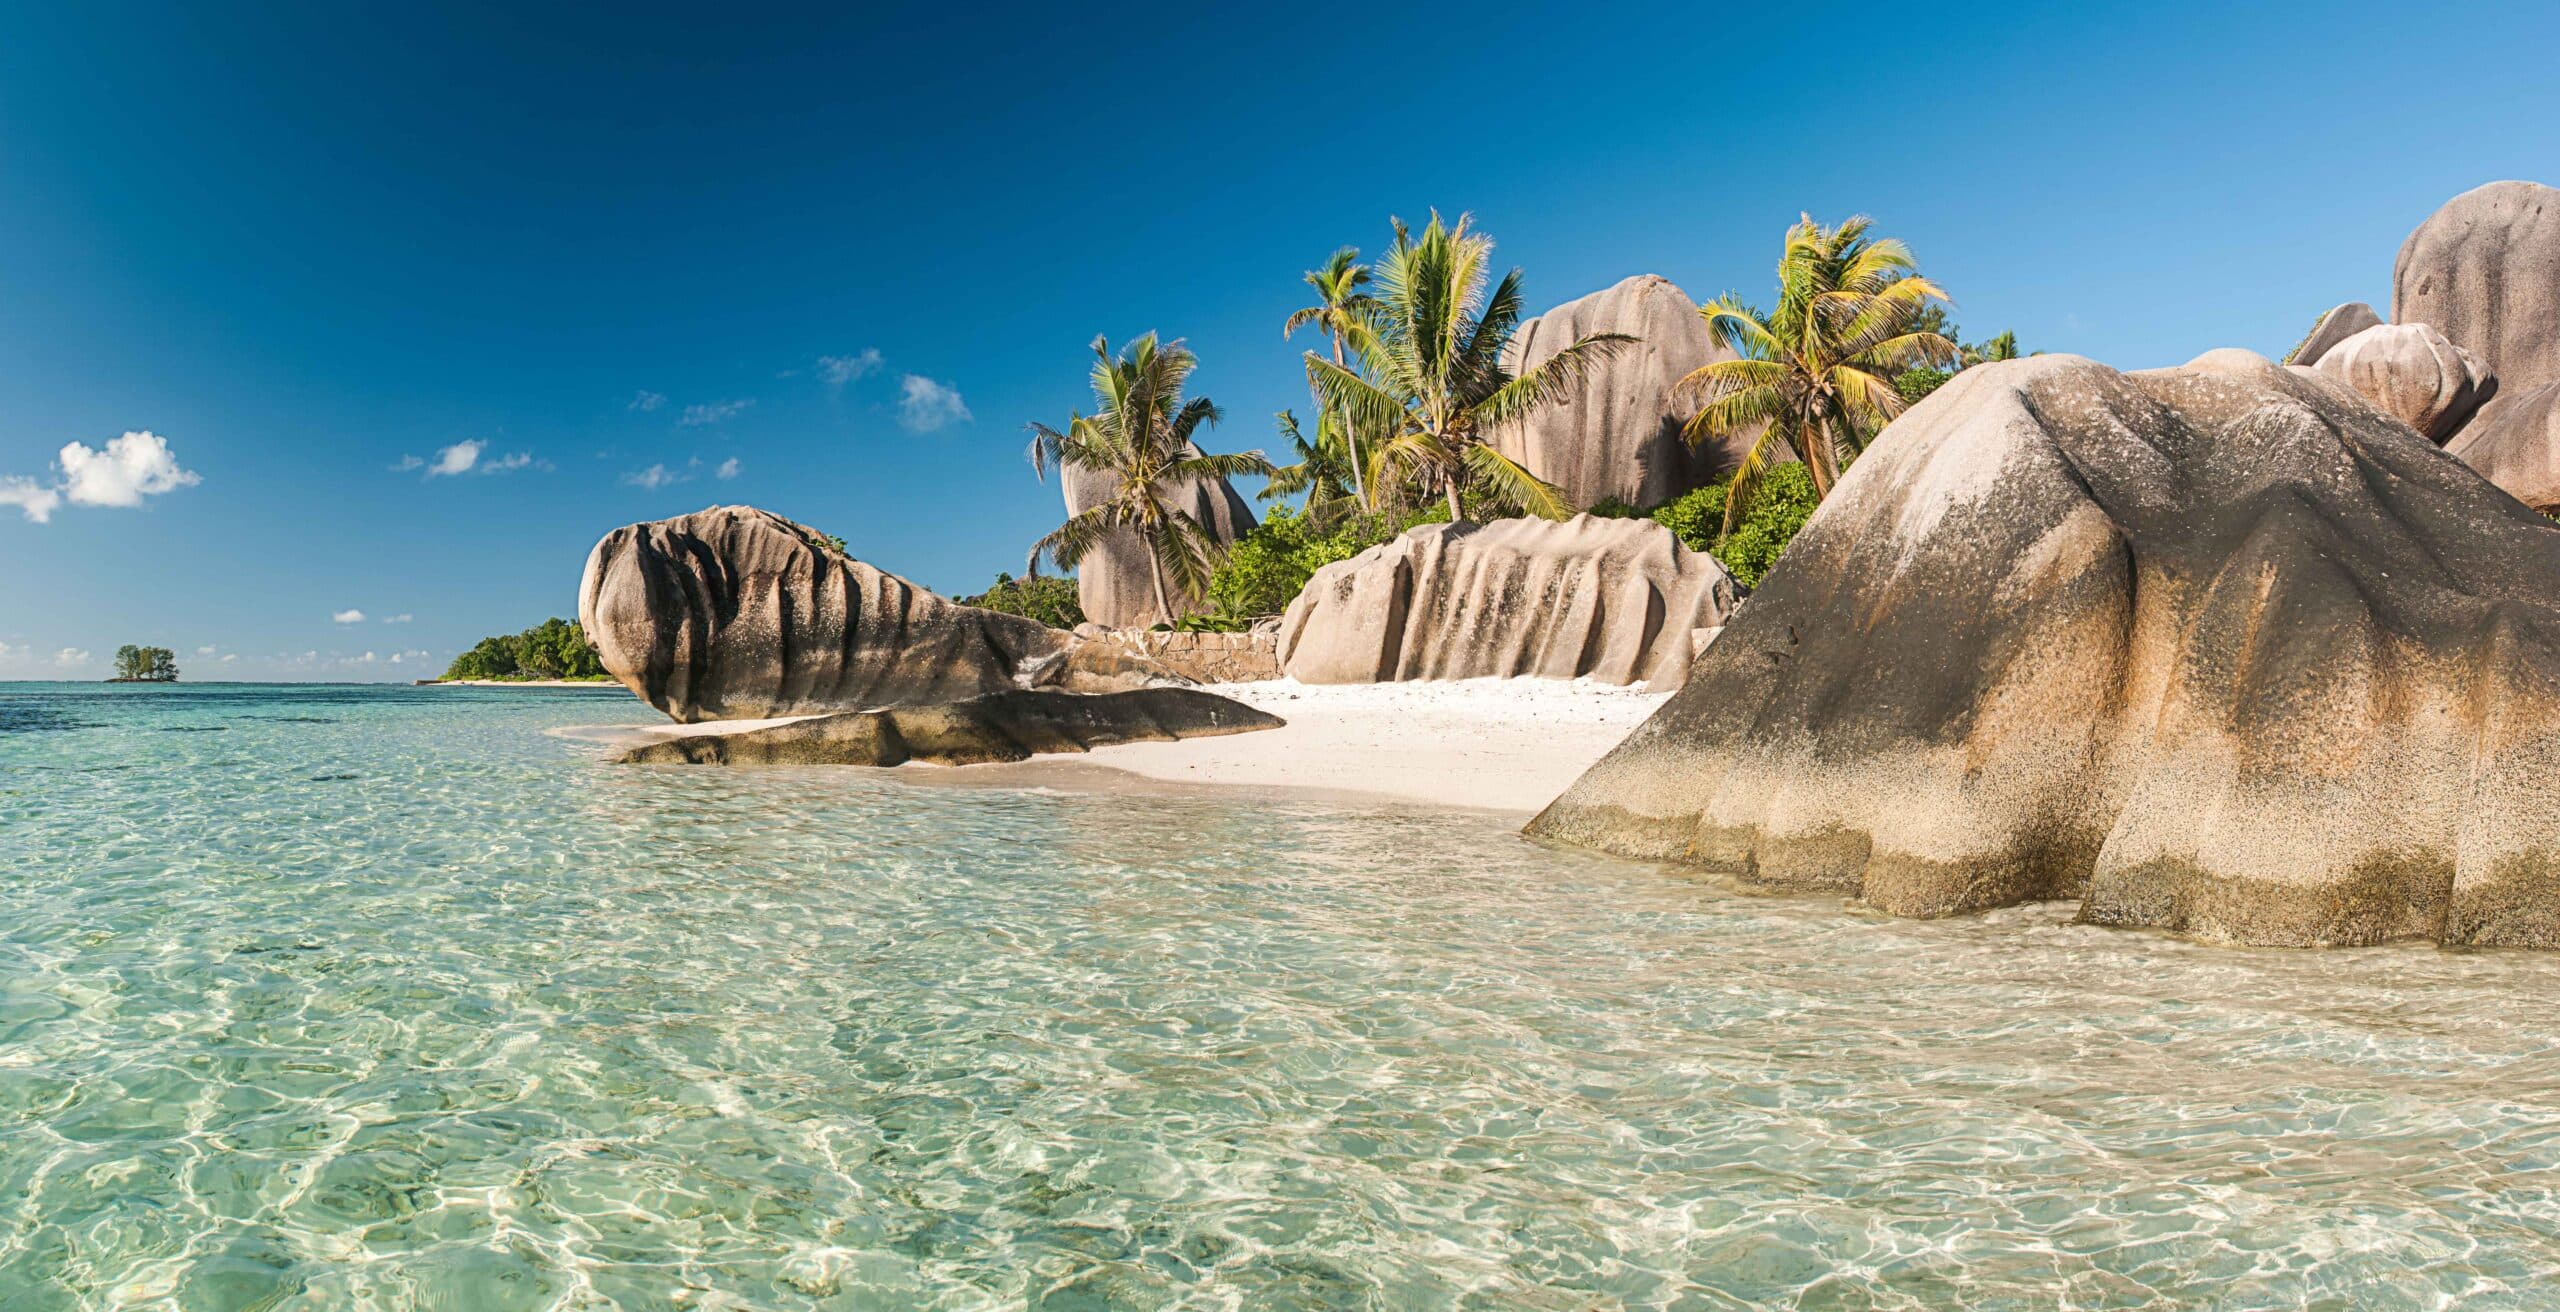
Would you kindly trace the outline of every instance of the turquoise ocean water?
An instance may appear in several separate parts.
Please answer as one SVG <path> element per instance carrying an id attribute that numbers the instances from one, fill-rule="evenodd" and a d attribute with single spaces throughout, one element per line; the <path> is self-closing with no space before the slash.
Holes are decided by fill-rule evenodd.
<path id="1" fill-rule="evenodd" d="M 618 769 L 546 728 L 647 719 L 622 695 L 451 689 L 0 684 L 0 1308 L 594 1308 L 2279 1307 L 2552 1307 L 2560 1292 L 2560 959 L 2396 948 L 2329 953 L 2236 952 L 2067 925 L 2053 908 L 1941 923 L 1881 921 L 1818 902 L 1739 897 L 1674 872 L 1531 846 L 1497 820 L 1283 803 L 918 787 L 844 770 Z"/>

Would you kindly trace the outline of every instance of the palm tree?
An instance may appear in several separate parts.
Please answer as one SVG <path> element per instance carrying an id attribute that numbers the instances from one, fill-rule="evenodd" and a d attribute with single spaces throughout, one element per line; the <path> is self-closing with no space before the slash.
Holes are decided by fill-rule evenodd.
<path id="1" fill-rule="evenodd" d="M 1806 215 L 1788 232 L 1780 265 L 1776 312 L 1765 315 L 1729 294 L 1700 309 L 1716 339 L 1743 358 L 1709 363 L 1685 377 L 1678 386 L 1704 402 L 1685 430 L 1692 444 L 1760 428 L 1728 491 L 1724 531 L 1729 534 L 1765 467 L 1791 449 L 1803 460 L 1819 499 L 1827 496 L 1844 464 L 1907 405 L 1893 381 L 1904 368 L 1951 365 L 1957 358 L 1957 346 L 1931 327 L 1928 312 L 1947 297 L 1918 272 L 1903 242 L 1868 237 L 1873 221 L 1861 216 L 1827 230 Z"/>
<path id="2" fill-rule="evenodd" d="M 1292 411 L 1282 410 L 1275 417 L 1279 429 L 1299 458 L 1296 463 L 1275 468 L 1258 499 L 1267 501 L 1304 492 L 1303 512 L 1311 523 L 1323 524 L 1362 506 L 1358 493 L 1356 456 L 1334 413 L 1321 416 L 1313 442 L 1305 438 Z"/>
<path id="3" fill-rule="evenodd" d="M 1375 298 L 1362 290 L 1371 282 L 1371 271 L 1359 261 L 1359 249 L 1347 246 L 1336 250 L 1320 269 L 1306 272 L 1303 280 L 1317 292 L 1317 304 L 1291 312 L 1284 324 L 1284 341 L 1302 327 L 1313 325 L 1327 336 L 1335 366 L 1346 367 L 1344 338 L 1352 322 L 1369 314 L 1376 306 Z M 1354 492 L 1365 509 L 1370 505 L 1362 474 L 1357 438 L 1347 423 L 1340 426 L 1349 448 Z"/>
<path id="4" fill-rule="evenodd" d="M 1516 378 L 1501 363 L 1502 350 L 1521 319 L 1520 272 L 1515 268 L 1485 293 L 1492 240 L 1471 230 L 1469 215 L 1448 226 L 1436 212 L 1418 238 L 1396 220 L 1396 243 L 1376 270 L 1380 294 L 1371 310 L 1343 321 L 1342 338 L 1361 365 L 1358 371 L 1307 352 L 1304 359 L 1312 388 L 1350 423 L 1388 436 L 1369 458 L 1364 478 L 1372 493 L 1398 479 L 1410 479 L 1445 494 L 1453 519 L 1463 519 L 1466 493 L 1554 520 L 1567 515 L 1558 490 L 1493 449 L 1489 434 L 1559 399 L 1596 365 L 1635 339 L 1622 334 L 1587 335 Z"/>
<path id="5" fill-rule="evenodd" d="M 1118 481 L 1112 497 L 1073 516 L 1034 545 L 1028 563 L 1034 574 L 1044 554 L 1070 570 L 1118 529 L 1130 530 L 1147 551 L 1157 612 L 1168 622 L 1176 618 L 1170 591 L 1200 595 L 1225 546 L 1177 500 L 1191 482 L 1273 472 L 1259 451 L 1208 456 L 1194 442 L 1196 432 L 1220 419 L 1220 410 L 1206 397 L 1184 398 L 1184 387 L 1198 360 L 1180 341 L 1161 345 L 1152 332 L 1133 341 L 1117 358 L 1100 335 L 1090 345 L 1097 359 L 1090 376 L 1098 410 L 1093 416 L 1075 415 L 1063 432 L 1035 422 L 1029 456 L 1042 478 L 1051 464 L 1108 472 Z"/>

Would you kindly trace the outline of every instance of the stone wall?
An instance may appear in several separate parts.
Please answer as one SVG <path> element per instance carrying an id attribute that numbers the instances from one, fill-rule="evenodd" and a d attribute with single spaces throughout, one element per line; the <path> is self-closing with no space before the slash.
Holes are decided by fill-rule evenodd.
<path id="1" fill-rule="evenodd" d="M 1078 629 L 1079 634 L 1112 638 L 1179 674 L 1204 683 L 1234 683 L 1273 680 L 1281 677 L 1276 627 L 1267 625 L 1249 632 L 1179 632 L 1127 629 L 1105 629 L 1089 624 Z"/>

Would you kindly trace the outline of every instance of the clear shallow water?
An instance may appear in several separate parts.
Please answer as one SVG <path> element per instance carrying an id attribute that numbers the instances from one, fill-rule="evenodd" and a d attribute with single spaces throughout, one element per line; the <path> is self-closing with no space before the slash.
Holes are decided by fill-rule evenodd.
<path id="1" fill-rule="evenodd" d="M 918 788 L 842 771 L 617 770 L 543 728 L 642 719 L 623 697 L 529 691 L 0 685 L 0 1308 L 1728 1307 L 2550 1306 L 2560 1262 L 2560 960 L 2515 954 L 2233 952 L 2064 925 L 2051 909 L 1932 924 L 1863 919 L 1819 903 L 1737 897 L 1663 871 L 1529 846 L 1493 821 L 1277 805 Z"/>

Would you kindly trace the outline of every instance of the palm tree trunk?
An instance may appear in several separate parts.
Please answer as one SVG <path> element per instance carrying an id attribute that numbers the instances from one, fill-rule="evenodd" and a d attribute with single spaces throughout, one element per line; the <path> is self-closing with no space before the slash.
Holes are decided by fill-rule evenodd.
<path id="1" fill-rule="evenodd" d="M 1169 626 L 1173 624 L 1177 618 L 1169 601 L 1160 561 L 1151 548 L 1149 554 L 1150 573 L 1154 596 L 1161 622 Z"/>
<path id="2" fill-rule="evenodd" d="M 1444 488 L 1453 523 L 1464 519 L 1458 477 L 1453 470 L 1444 480 Z"/>
<path id="3" fill-rule="evenodd" d="M 1349 410 L 1345 405 L 1339 415 L 1346 447 L 1350 454 L 1355 483 L 1355 496 L 1364 511 L 1374 510 L 1365 485 L 1365 477 L 1358 447 L 1356 432 L 1351 421 Z M 1330 333 L 1333 358 L 1337 368 L 1346 368 L 1345 356 L 1339 332 Z"/>

